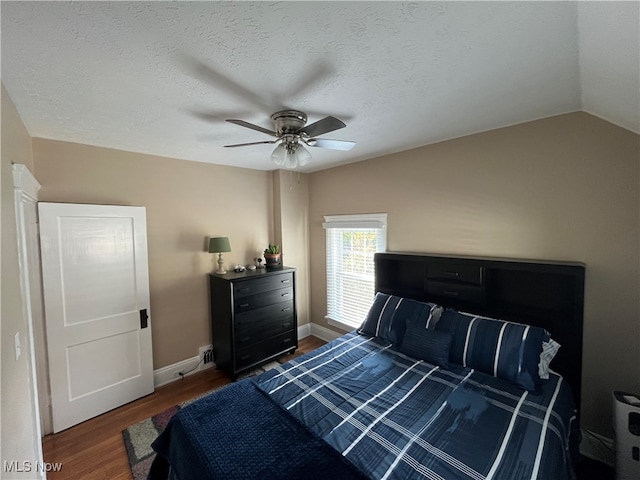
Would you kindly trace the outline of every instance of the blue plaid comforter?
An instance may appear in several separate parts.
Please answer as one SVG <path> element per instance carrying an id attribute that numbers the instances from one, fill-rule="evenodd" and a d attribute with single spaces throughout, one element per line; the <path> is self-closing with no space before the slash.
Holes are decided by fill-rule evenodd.
<path id="1" fill-rule="evenodd" d="M 569 439 L 576 415 L 570 390 L 561 377 L 552 374 L 539 393 L 528 392 L 497 378 L 453 364 L 446 370 L 401 354 L 385 341 L 351 332 L 310 353 L 289 362 L 258 377 L 255 383 L 272 399 L 371 478 L 404 480 L 423 478 L 435 480 L 474 479 L 524 479 L 561 480 L 574 478 L 569 451 Z"/>

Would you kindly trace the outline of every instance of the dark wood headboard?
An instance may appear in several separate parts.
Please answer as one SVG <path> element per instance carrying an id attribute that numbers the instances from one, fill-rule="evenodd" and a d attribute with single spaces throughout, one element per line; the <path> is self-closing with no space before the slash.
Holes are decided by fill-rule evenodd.
<path id="1" fill-rule="evenodd" d="M 584 285 L 585 267 L 582 263 L 461 256 L 451 256 L 416 253 L 387 252 L 375 254 L 376 291 L 434 303 L 466 312 L 545 328 L 561 346 L 551 365 L 552 369 L 561 374 L 571 387 L 579 411 L 581 394 Z"/>

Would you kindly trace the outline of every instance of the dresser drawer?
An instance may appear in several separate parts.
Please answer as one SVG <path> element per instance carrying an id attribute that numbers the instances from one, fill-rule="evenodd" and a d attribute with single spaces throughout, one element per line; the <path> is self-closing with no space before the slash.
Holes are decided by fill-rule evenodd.
<path id="1" fill-rule="evenodd" d="M 236 299 L 268 291 L 279 289 L 286 287 L 293 287 L 293 273 L 284 273 L 286 274 L 268 276 L 264 278 L 253 279 L 250 281 L 246 281 L 234 282 L 233 289 L 234 297 Z"/>
<path id="2" fill-rule="evenodd" d="M 278 319 L 272 319 L 269 321 L 258 324 L 254 324 L 235 333 L 235 346 L 240 349 L 259 342 L 269 337 L 292 331 L 294 327 L 294 318 L 292 314 L 291 316 Z"/>
<path id="3" fill-rule="evenodd" d="M 294 297 L 293 292 L 293 287 L 288 287 L 249 296 L 245 296 L 234 299 L 235 312 L 239 313 L 274 304 L 283 302 L 292 301 Z"/>
<path id="4" fill-rule="evenodd" d="M 236 314 L 233 327 L 236 335 L 238 335 L 255 328 L 256 325 L 269 324 L 281 318 L 293 317 L 294 311 L 294 305 L 293 301 L 288 301 L 279 303 L 245 312 Z"/>
<path id="5" fill-rule="evenodd" d="M 462 301 L 475 302 L 480 302 L 482 299 L 482 288 L 478 285 L 470 285 L 453 282 L 449 282 L 427 281 L 427 292 L 432 295 L 455 299 Z"/>
<path id="6" fill-rule="evenodd" d="M 443 263 L 429 263 L 427 266 L 427 279 L 451 281 L 467 283 L 478 285 L 482 284 L 483 274 L 483 269 L 481 266 L 449 264 Z"/>
<path id="7" fill-rule="evenodd" d="M 292 331 L 279 335 L 259 343 L 253 345 L 249 348 L 238 348 L 235 357 L 235 369 L 239 370 L 260 362 L 267 358 L 289 350 L 295 348 L 297 343 L 296 332 Z"/>

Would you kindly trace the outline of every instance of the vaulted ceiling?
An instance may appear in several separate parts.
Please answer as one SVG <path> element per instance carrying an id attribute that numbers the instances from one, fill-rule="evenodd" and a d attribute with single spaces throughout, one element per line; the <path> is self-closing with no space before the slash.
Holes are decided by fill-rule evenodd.
<path id="1" fill-rule="evenodd" d="M 258 145 L 230 149 L 223 145 L 270 140 L 266 134 L 229 123 L 224 119 L 239 119 L 273 130 L 269 115 L 286 107 L 307 112 L 310 123 L 332 114 L 348 126 L 321 137 L 357 142 L 351 152 L 310 147 L 313 158 L 304 171 L 314 171 L 492 129 L 574 111 L 586 111 L 640 134 L 640 2 L 629 2 L 187 2 L 1 2 L 1 26 L 2 81 L 31 136 L 68 141 L 189 160 L 267 170 L 276 168 L 269 158 L 274 145 Z"/>

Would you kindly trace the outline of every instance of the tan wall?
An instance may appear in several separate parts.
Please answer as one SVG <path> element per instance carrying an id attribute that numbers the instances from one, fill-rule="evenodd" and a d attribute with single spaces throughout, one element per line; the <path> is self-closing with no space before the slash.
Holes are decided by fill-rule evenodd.
<path id="1" fill-rule="evenodd" d="M 36 177 L 41 184 L 40 201 L 106 204 L 137 205 L 146 207 L 147 221 L 152 332 L 155 370 L 198 355 L 198 348 L 211 342 L 207 274 L 213 270 L 217 256 L 205 252 L 207 236 L 229 236 L 232 252 L 223 255 L 227 270 L 236 263 L 247 264 L 263 251 L 272 236 L 273 222 L 272 180 L 269 172 L 192 162 L 64 142 L 33 138 L 33 147 Z"/>
<path id="2" fill-rule="evenodd" d="M 1 273 L 0 280 L 1 328 L 0 332 L 1 352 L 1 369 L 0 394 L 1 398 L 0 419 L 1 426 L 0 447 L 2 465 L 8 462 L 38 461 L 39 438 L 36 419 L 33 413 L 35 395 L 31 365 L 28 359 L 31 355 L 28 337 L 28 321 L 23 312 L 23 308 L 18 257 L 17 234 L 12 173 L 12 162 L 25 164 L 33 173 L 33 166 L 30 137 L 3 85 L 1 91 L 1 163 L 0 167 L 1 193 Z M 19 334 L 22 346 L 22 353 L 19 359 L 15 359 L 13 340 L 15 333 Z M 29 478 L 34 474 L 13 472 L 12 478 Z"/>
<path id="3" fill-rule="evenodd" d="M 310 182 L 311 320 L 326 327 L 326 285 L 324 232 L 321 225 L 324 214 L 388 212 L 388 250 L 580 261 L 586 263 L 586 283 L 583 378 L 583 422 L 587 428 L 611 436 L 611 390 L 618 389 L 640 391 L 639 251 L 640 247 L 639 208 L 640 141 L 638 136 L 585 113 L 575 113 L 483 133 L 350 165 L 313 173 Z"/>
<path id="4" fill-rule="evenodd" d="M 282 258 L 285 265 L 296 267 L 296 302 L 299 326 L 309 323 L 310 300 L 309 295 L 309 180 L 309 174 L 300 174 L 283 170 L 274 171 L 274 189 L 275 241 L 282 246 Z"/>

